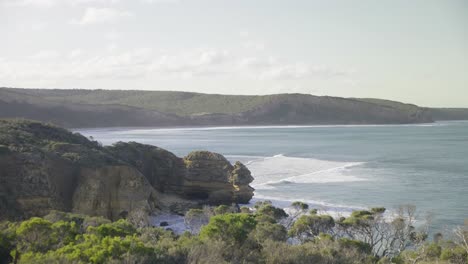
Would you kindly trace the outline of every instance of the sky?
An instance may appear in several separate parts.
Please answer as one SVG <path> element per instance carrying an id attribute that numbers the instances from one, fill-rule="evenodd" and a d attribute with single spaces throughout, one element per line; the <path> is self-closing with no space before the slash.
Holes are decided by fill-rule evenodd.
<path id="1" fill-rule="evenodd" d="M 0 0 L 0 87 L 45 88 L 122 89 L 188 91 L 224 94 L 255 94 L 300 93 L 346 97 L 367 97 L 388 99 L 434 107 L 468 107 L 468 0 L 361 0 L 357 1 L 337 0 L 139 0 Z"/>

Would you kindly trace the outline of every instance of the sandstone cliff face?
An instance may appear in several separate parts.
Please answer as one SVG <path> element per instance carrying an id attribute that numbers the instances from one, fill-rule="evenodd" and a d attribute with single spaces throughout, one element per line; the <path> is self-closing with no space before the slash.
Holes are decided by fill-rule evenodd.
<path id="1" fill-rule="evenodd" d="M 246 203 L 253 197 L 253 188 L 247 185 L 253 181 L 249 170 L 238 161 L 233 167 L 222 155 L 205 151 L 196 151 L 191 153 L 184 158 L 184 162 L 187 170 L 185 176 L 185 181 L 183 193 L 189 197 L 197 197 L 206 198 L 212 203 L 216 204 L 232 202 L 239 203 Z"/>
<path id="2" fill-rule="evenodd" d="M 247 168 L 240 163 L 231 165 L 222 155 L 205 151 L 194 152 L 183 158 L 177 157 L 172 153 L 157 147 L 135 143 L 119 143 L 113 146 L 104 148 L 80 135 L 52 126 L 30 121 L 10 121 L 0 120 L 0 219 L 24 218 L 45 215 L 51 210 L 69 211 L 91 215 L 100 215 L 114 220 L 137 211 L 149 212 L 158 208 L 182 212 L 191 207 L 207 203 L 214 204 L 246 203 L 253 197 L 253 190 L 248 184 L 253 180 Z"/>
<path id="3" fill-rule="evenodd" d="M 153 205 L 152 200 L 152 194 L 153 190 L 144 176 L 137 170 L 119 161 L 110 155 L 97 144 L 89 141 L 80 135 L 76 135 L 62 129 L 27 121 L 10 122 L 0 121 L 0 144 L 4 146 L 0 154 L 0 218 L 23 218 L 46 215 L 50 210 L 70 211 L 87 214 L 103 216 L 115 220 L 121 212 L 130 212 L 136 209 L 143 209 L 150 210 Z"/>
<path id="4" fill-rule="evenodd" d="M 155 205 L 152 196 L 153 190 L 139 171 L 129 166 L 107 166 L 98 168 L 85 168 L 81 169 L 76 186 L 72 201 L 73 202 L 72 211 L 92 215 L 101 215 L 111 219 L 116 219 L 126 216 L 130 211 L 143 209 L 148 212 L 153 209 Z"/>
<path id="5" fill-rule="evenodd" d="M 253 197 L 253 189 L 248 185 L 254 180 L 249 171 L 244 165 L 239 162 L 233 165 L 220 154 L 204 151 L 196 151 L 189 154 L 183 158 L 179 158 L 168 151 L 152 146 L 132 142 L 128 143 L 120 143 L 108 148 L 115 156 L 137 167 L 143 174 L 155 189 L 165 194 L 176 194 L 186 199 L 197 200 L 207 203 L 212 204 L 246 203 Z"/>

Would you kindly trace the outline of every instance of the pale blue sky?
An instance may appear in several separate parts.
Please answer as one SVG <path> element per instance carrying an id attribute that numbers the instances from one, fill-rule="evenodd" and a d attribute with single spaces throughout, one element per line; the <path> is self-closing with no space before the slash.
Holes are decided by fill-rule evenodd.
<path id="1" fill-rule="evenodd" d="M 232 94 L 306 93 L 348 97 L 376 97 L 414 103 L 425 106 L 441 106 L 468 107 L 468 1 L 443 0 L 360 1 L 210 0 L 0 0 L 0 86 L 58 88 L 171 90 Z"/>

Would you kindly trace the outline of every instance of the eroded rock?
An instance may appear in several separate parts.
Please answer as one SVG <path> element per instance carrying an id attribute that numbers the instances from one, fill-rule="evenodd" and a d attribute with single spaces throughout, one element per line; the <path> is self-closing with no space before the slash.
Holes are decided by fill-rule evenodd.
<path id="1" fill-rule="evenodd" d="M 195 151 L 183 158 L 179 158 L 169 151 L 153 146 L 136 143 L 119 143 L 109 147 L 102 147 L 98 143 L 87 139 L 81 135 L 53 126 L 31 121 L 12 121 L 0 120 L 0 218 L 17 219 L 46 215 L 51 210 L 69 211 L 91 215 L 103 216 L 113 220 L 124 217 L 135 216 L 139 219 L 146 214 L 156 209 L 168 210 L 178 213 L 183 213 L 190 208 L 208 204 L 246 203 L 253 197 L 253 189 L 249 185 L 253 179 L 249 171 L 240 161 L 233 165 L 220 154 L 204 151 Z M 144 223 L 145 219 L 139 221 Z"/>

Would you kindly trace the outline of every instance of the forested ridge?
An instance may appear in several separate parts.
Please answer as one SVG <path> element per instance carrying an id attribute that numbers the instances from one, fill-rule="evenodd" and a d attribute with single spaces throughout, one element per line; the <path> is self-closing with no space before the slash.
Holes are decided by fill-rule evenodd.
<path id="1" fill-rule="evenodd" d="M 302 94 L 283 94 L 247 96 L 243 95 L 228 95 L 165 91 L 109 90 L 59 89 L 34 89 L 0 88 L 0 118 L 24 118 L 50 122 L 67 127 L 94 127 L 137 126 L 147 127 L 194 126 L 232 126 L 255 125 L 303 125 L 326 124 L 396 124 L 429 123 L 435 120 L 457 120 L 468 119 L 468 112 L 464 109 L 452 109 L 426 108 L 398 102 L 378 99 L 345 98 Z"/>

